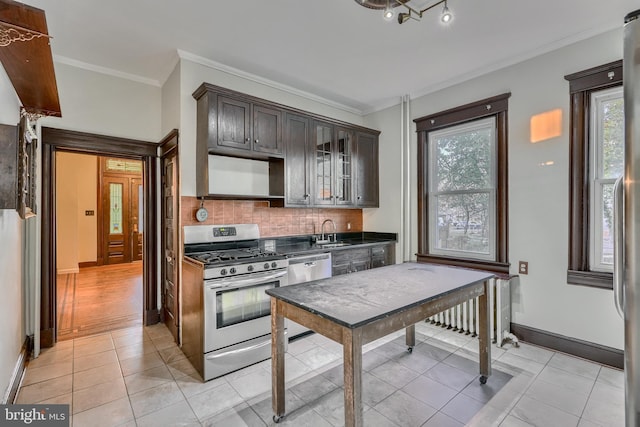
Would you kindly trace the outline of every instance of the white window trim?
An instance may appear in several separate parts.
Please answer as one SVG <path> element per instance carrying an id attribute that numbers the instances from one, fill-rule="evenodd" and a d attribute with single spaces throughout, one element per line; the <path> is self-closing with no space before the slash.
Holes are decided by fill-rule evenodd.
<path id="1" fill-rule="evenodd" d="M 492 116 L 487 118 L 474 120 L 464 124 L 451 126 L 441 130 L 429 132 L 428 137 L 429 163 L 436 159 L 436 149 L 433 141 L 437 138 L 448 135 L 462 133 L 478 129 L 491 128 L 492 134 L 491 154 L 492 158 L 491 181 L 491 187 L 481 189 L 446 191 L 435 191 L 435 167 L 429 167 L 428 184 L 429 210 L 428 214 L 429 238 L 429 253 L 435 255 L 449 256 L 459 258 L 494 261 L 496 257 L 496 216 L 497 160 L 497 140 L 496 117 Z M 489 252 L 485 253 L 437 248 L 437 240 L 438 234 L 436 229 L 438 222 L 437 197 L 442 195 L 465 194 L 488 193 L 491 202 L 488 211 L 487 225 L 489 229 Z"/>
<path id="2" fill-rule="evenodd" d="M 600 115 L 600 105 L 604 102 L 624 97 L 622 86 L 591 93 L 590 106 L 590 112 L 589 147 L 590 166 L 589 183 L 590 204 L 589 227 L 589 265 L 591 271 L 608 272 L 613 272 L 613 264 L 605 264 L 601 262 L 603 252 L 602 241 L 603 230 L 602 223 L 603 219 L 601 214 L 603 210 L 602 201 L 603 187 L 608 184 L 614 185 L 616 178 L 603 179 L 598 174 L 602 170 L 603 154 L 603 147 L 601 143 L 603 134 L 602 121 Z"/>

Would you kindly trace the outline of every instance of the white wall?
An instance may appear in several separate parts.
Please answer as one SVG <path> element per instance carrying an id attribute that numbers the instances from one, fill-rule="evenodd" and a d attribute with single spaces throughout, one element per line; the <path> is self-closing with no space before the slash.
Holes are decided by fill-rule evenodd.
<path id="1" fill-rule="evenodd" d="M 172 129 L 179 129 L 180 125 L 180 67 L 178 63 L 163 85 L 161 94 L 162 98 L 162 118 L 161 122 L 162 134 L 164 136 L 169 133 Z"/>
<path id="2" fill-rule="evenodd" d="M 2 241 L 0 248 L 0 291 L 2 295 L 3 307 L 0 311 L 0 392 L 4 393 L 7 389 L 23 343 L 25 338 L 23 323 L 23 283 L 22 264 L 23 260 L 22 253 L 23 248 L 22 241 L 22 221 L 15 210 L 0 210 L 0 237 Z"/>
<path id="3" fill-rule="evenodd" d="M 86 262 L 95 262 L 97 258 L 97 209 L 97 156 L 63 152 L 56 152 L 56 182 L 57 192 L 56 217 L 57 237 L 56 241 L 57 267 L 58 274 L 78 273 L 79 263 Z M 94 216 L 85 215 L 85 210 L 94 210 Z"/>
<path id="4" fill-rule="evenodd" d="M 60 62 L 54 62 L 55 70 L 62 114 L 61 118 L 47 117 L 38 121 L 38 125 L 49 127 L 134 139 L 156 143 L 162 137 L 160 124 L 161 118 L 161 88 L 71 66 Z"/>
<path id="5" fill-rule="evenodd" d="M 413 119 L 506 92 L 512 93 L 509 103 L 509 257 L 512 273 L 517 273 L 517 261 L 529 261 L 529 274 L 520 277 L 520 283 L 513 290 L 513 322 L 562 335 L 616 348 L 623 348 L 623 325 L 614 308 L 611 291 L 566 284 L 568 250 L 569 112 L 569 87 L 565 75 L 622 58 L 622 31 L 615 30 L 452 87 L 412 100 L 411 107 Z M 393 121 L 398 115 L 397 109 L 389 109 L 367 118 L 367 123 L 382 123 L 381 172 L 393 176 L 399 174 L 401 161 L 399 153 L 395 153 L 396 141 Z M 563 134 L 559 137 L 535 144 L 529 143 L 529 122 L 532 115 L 557 108 L 563 109 Z M 381 180 L 381 206 L 385 206 L 385 219 L 370 218 L 377 224 L 386 219 L 400 217 L 402 208 L 397 203 L 394 181 Z M 412 224 L 417 220 L 417 181 L 415 172 L 417 153 L 415 132 L 412 136 Z M 417 238 L 413 242 L 412 252 L 417 251 Z M 552 160 L 553 166 L 540 166 Z"/>
<path id="6" fill-rule="evenodd" d="M 23 268 L 23 238 L 24 222 L 20 218 L 15 210 L 0 210 L 0 292 L 3 304 L 0 310 L 0 394 L 0 403 L 2 401 L 10 382 L 25 336 L 23 299 L 25 283 Z M 0 124 L 16 125 L 19 120 L 19 106 L 17 97 L 2 67 L 0 65 Z"/>
<path id="7" fill-rule="evenodd" d="M 359 125 L 363 124 L 363 118 L 358 115 L 288 92 L 236 75 L 230 74 L 211 67 L 182 58 L 180 64 L 180 162 L 181 196 L 196 196 L 195 156 L 196 140 L 196 101 L 191 94 L 204 82 L 223 87 L 296 108 L 328 117 Z"/>
<path id="8" fill-rule="evenodd" d="M 366 117 L 366 126 L 375 129 L 383 130 L 379 136 L 379 191 L 380 203 L 379 208 L 363 209 L 363 229 L 367 231 L 389 232 L 398 234 L 398 242 L 396 246 L 396 262 L 401 263 L 415 258 L 412 253 L 408 254 L 404 253 L 405 238 L 402 234 L 403 220 L 402 210 L 403 196 L 403 178 L 402 157 L 403 147 L 401 129 L 402 120 L 400 104 L 376 113 L 371 114 Z"/>
<path id="9" fill-rule="evenodd" d="M 77 209 L 76 213 L 78 232 L 78 263 L 97 261 L 97 246 L 98 226 L 97 222 L 98 196 L 97 180 L 98 166 L 98 157 L 79 154 L 66 154 L 64 155 L 73 156 L 75 160 L 75 166 L 77 177 Z M 95 214 L 89 216 L 84 213 L 88 210 L 92 210 Z"/>
<path id="10" fill-rule="evenodd" d="M 57 189 L 56 210 L 56 266 L 57 274 L 70 274 L 79 272 L 78 263 L 78 224 L 77 171 L 75 165 L 73 154 L 67 153 L 57 153 L 56 158 L 56 185 Z"/>

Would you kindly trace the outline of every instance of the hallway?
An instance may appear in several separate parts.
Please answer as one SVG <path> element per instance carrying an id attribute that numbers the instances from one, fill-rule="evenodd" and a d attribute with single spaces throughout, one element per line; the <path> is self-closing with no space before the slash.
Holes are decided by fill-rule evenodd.
<path id="1" fill-rule="evenodd" d="M 59 341 L 82 337 L 124 328 L 142 325 L 143 300 L 142 283 L 142 261 L 137 262 L 81 268 L 78 274 L 61 274 L 57 276 L 57 336 Z"/>

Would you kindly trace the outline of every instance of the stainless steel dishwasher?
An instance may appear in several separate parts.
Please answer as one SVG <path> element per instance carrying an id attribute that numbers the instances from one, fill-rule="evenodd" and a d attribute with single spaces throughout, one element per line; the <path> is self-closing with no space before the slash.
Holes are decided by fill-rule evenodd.
<path id="1" fill-rule="evenodd" d="M 331 253 L 323 253 L 289 258 L 288 273 L 288 285 L 298 284 L 331 277 L 332 273 Z M 286 319 L 287 336 L 291 339 L 310 330 L 299 324 L 288 319 Z"/>

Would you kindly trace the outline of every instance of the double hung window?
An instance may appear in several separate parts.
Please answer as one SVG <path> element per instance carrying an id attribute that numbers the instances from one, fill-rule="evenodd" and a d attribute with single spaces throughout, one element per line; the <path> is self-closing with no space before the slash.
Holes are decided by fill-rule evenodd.
<path id="1" fill-rule="evenodd" d="M 621 87 L 609 89 L 592 93 L 590 101 L 591 109 L 590 134 L 590 154 L 591 160 L 590 195 L 591 204 L 590 209 L 590 265 L 592 270 L 613 272 L 613 187 L 617 178 L 622 177 L 624 161 L 624 117 L 623 92 Z"/>
<path id="2" fill-rule="evenodd" d="M 508 273 L 507 228 L 507 113 L 509 93 L 415 120 L 418 132 L 418 142 L 419 240 L 418 261 L 456 265 Z"/>
<path id="3" fill-rule="evenodd" d="M 565 76 L 569 82 L 571 107 L 570 126 L 569 231 L 569 254 L 567 276 L 567 283 L 612 289 L 612 191 L 614 180 L 622 174 L 623 163 L 624 137 L 622 79 L 622 60 Z"/>
<path id="4" fill-rule="evenodd" d="M 495 191 L 496 187 L 495 136 L 495 116 L 430 132 L 428 138 L 430 164 L 428 180 L 429 189 L 428 193 L 429 204 L 428 220 L 430 227 L 429 253 L 450 256 L 493 260 L 495 256 L 495 240 L 492 232 L 495 228 Z"/>

